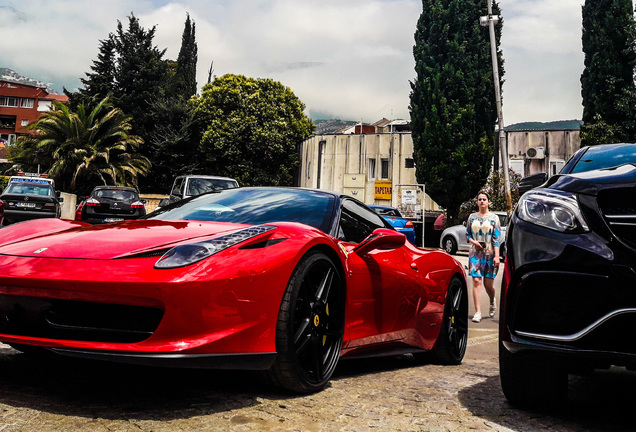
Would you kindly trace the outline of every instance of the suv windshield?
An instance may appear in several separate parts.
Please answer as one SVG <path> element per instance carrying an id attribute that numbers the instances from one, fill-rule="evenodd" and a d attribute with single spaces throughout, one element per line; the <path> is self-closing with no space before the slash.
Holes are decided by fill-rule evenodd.
<path id="1" fill-rule="evenodd" d="M 636 144 L 618 144 L 616 145 L 601 145 L 588 148 L 582 156 L 571 169 L 569 172 L 565 166 L 563 173 L 579 173 L 599 169 L 614 167 L 625 164 L 636 164 Z"/>

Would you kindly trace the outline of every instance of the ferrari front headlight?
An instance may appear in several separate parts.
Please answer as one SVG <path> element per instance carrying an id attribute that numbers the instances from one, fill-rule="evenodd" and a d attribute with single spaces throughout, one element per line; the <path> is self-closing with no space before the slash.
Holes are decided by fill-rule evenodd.
<path id="1" fill-rule="evenodd" d="M 191 265 L 211 256 L 223 250 L 249 239 L 265 233 L 276 228 L 275 226 L 259 225 L 243 229 L 208 240 L 189 244 L 178 245 L 167 252 L 155 263 L 154 268 L 159 269 L 171 269 Z"/>
<path id="2" fill-rule="evenodd" d="M 589 231 L 589 228 L 582 214 L 577 200 L 575 195 L 571 193 L 544 189 L 530 191 L 523 195 L 519 200 L 517 213 L 519 218 L 525 221 L 557 231 L 562 232 L 576 232 Z"/>

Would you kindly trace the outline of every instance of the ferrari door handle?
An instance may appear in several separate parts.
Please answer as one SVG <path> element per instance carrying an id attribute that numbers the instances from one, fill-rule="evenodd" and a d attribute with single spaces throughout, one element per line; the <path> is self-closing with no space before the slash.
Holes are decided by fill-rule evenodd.
<path id="1" fill-rule="evenodd" d="M 410 266 L 414 271 L 418 271 L 418 267 L 416 263 L 411 263 Z"/>

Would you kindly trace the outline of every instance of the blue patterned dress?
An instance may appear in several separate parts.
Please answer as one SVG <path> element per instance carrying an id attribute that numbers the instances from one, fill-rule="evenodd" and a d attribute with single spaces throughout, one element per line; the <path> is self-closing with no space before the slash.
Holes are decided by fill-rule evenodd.
<path id="1" fill-rule="evenodd" d="M 494 246 L 501 246 L 502 236 L 500 221 L 497 215 L 490 212 L 484 216 L 480 216 L 477 212 L 471 214 L 468 218 L 466 226 L 466 234 L 468 240 L 473 239 L 479 242 L 485 242 L 486 246 L 485 250 L 476 250 L 475 246 L 471 244 L 469 255 L 469 274 L 473 277 L 483 277 L 495 279 L 498 269 L 494 264 Z"/>

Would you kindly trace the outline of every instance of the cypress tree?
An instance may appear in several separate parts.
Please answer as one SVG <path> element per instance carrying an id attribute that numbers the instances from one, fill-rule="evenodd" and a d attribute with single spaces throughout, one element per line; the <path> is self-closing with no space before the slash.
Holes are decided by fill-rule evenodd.
<path id="1" fill-rule="evenodd" d="M 585 67 L 581 77 L 581 90 L 583 106 L 583 125 L 581 131 L 582 145 L 592 145 L 608 142 L 635 141 L 636 137 L 636 87 L 634 83 L 634 74 L 636 67 L 636 30 L 631 0 L 586 0 L 582 8 L 582 44 L 585 57 Z"/>
<path id="2" fill-rule="evenodd" d="M 461 203 L 474 196 L 486 183 L 491 166 L 496 122 L 497 118 L 488 28 L 479 26 L 479 17 L 487 14 L 487 3 L 483 0 L 422 0 L 423 10 L 418 21 L 415 37 L 414 53 L 417 78 L 411 84 L 410 107 L 414 154 L 417 170 L 417 181 L 426 185 L 426 192 L 441 206 L 446 208 L 451 222 L 456 219 Z M 502 24 L 501 18 L 496 29 L 498 47 Z M 499 7 L 495 2 L 492 13 L 499 16 Z M 502 62 L 500 58 L 500 81 L 503 76 Z"/>
<path id="3" fill-rule="evenodd" d="M 196 70 L 198 57 L 197 53 L 198 49 L 195 38 L 195 23 L 191 21 L 188 13 L 184 28 L 181 47 L 178 55 L 175 79 L 176 83 L 176 93 L 187 98 L 197 93 Z"/>

